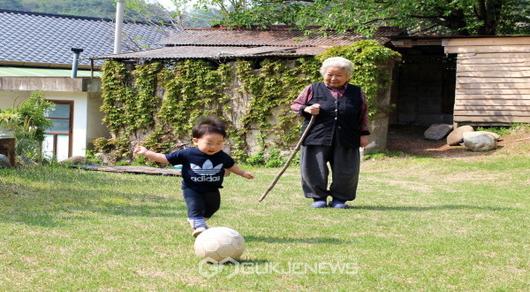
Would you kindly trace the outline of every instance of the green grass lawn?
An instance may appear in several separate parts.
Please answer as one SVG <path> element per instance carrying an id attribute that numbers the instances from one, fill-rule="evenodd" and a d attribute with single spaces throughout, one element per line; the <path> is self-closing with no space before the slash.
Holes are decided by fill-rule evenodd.
<path id="1" fill-rule="evenodd" d="M 208 223 L 212 226 L 230 226 L 245 236 L 247 248 L 241 265 L 226 265 L 219 269 L 203 265 L 193 252 L 193 243 L 180 190 L 180 178 L 102 173 L 56 167 L 0 170 L 0 290 L 274 290 L 518 290 L 530 290 L 530 154 L 521 153 L 513 155 L 489 155 L 467 158 L 386 157 L 363 162 L 358 197 L 349 210 L 309 209 L 310 201 L 302 197 L 297 167 L 290 167 L 264 202 L 258 204 L 258 199 L 279 169 L 253 168 L 257 179 L 250 181 L 233 175 L 226 179 L 221 209 Z"/>

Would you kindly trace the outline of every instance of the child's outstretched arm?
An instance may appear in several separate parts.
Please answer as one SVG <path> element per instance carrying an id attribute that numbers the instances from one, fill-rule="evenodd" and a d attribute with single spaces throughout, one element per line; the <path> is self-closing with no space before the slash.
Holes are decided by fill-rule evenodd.
<path id="1" fill-rule="evenodd" d="M 169 162 L 164 154 L 155 152 L 150 150 L 149 150 L 143 146 L 136 146 L 134 149 L 133 154 L 139 155 L 143 155 L 148 159 L 152 161 L 164 164 L 168 164 Z"/>
<path id="2" fill-rule="evenodd" d="M 229 171 L 234 173 L 238 175 L 248 179 L 252 179 L 254 178 L 253 174 L 247 171 L 245 171 L 241 169 L 236 165 L 235 164 L 230 168 L 228 168 Z"/>

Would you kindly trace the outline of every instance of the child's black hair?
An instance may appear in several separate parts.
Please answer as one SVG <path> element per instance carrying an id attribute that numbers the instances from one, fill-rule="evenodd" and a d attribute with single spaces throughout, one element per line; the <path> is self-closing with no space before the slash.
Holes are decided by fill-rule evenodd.
<path id="1" fill-rule="evenodd" d="M 226 128 L 224 122 L 214 117 L 207 117 L 199 119 L 199 120 L 192 130 L 192 138 L 200 138 L 206 134 L 213 133 L 219 134 L 225 137 L 227 136 L 226 132 Z"/>

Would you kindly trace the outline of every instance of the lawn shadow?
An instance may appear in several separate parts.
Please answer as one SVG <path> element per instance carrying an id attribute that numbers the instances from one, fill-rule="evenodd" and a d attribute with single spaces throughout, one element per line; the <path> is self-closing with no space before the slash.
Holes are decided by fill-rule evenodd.
<path id="1" fill-rule="evenodd" d="M 472 210 L 495 211 L 503 211 L 518 210 L 514 208 L 504 207 L 478 206 L 467 205 L 450 205 L 422 206 L 392 206 L 370 205 L 360 205 L 348 206 L 348 209 L 357 210 L 387 211 L 396 211 L 415 212 L 419 212 L 437 210 Z"/>
<path id="2" fill-rule="evenodd" d="M 121 192 L 117 192 L 107 193 L 107 195 L 101 195 L 100 192 L 94 192 L 92 199 L 86 204 L 79 204 L 69 209 L 72 210 L 93 212 L 115 216 L 136 217 L 171 217 L 175 218 L 181 216 L 186 213 L 184 207 L 173 206 L 177 204 L 175 198 L 168 198 L 160 196 L 144 194 L 135 196 L 131 196 L 127 193 Z M 119 198 L 118 202 L 110 201 L 103 201 L 105 197 Z M 179 203 L 183 205 L 185 203 L 181 202 Z"/>
<path id="3" fill-rule="evenodd" d="M 135 217 L 170 218 L 185 216 L 185 208 L 180 206 L 185 202 L 178 202 L 174 196 L 166 196 L 144 193 L 132 194 L 118 190 L 107 190 L 87 189 L 81 192 L 76 189 L 68 187 L 55 187 L 51 193 L 39 187 L 25 186 L 22 191 L 19 187 L 11 187 L 8 183 L 6 187 L 7 192 L 0 194 L 0 198 L 4 197 L 8 207 L 0 217 L 0 222 L 16 222 L 34 226 L 38 226 L 51 228 L 63 226 L 74 220 L 90 220 L 90 213 L 96 213 L 113 216 Z"/>
<path id="4" fill-rule="evenodd" d="M 60 220 L 56 220 L 55 216 L 48 213 L 39 214 L 37 213 L 30 213 L 29 212 L 22 214 L 2 214 L 0 217 L 0 222 L 14 222 L 21 223 L 32 226 L 38 226 L 48 228 L 53 228 L 62 226 L 65 224 L 60 223 Z"/>
<path id="5" fill-rule="evenodd" d="M 251 265 L 256 265 L 269 263 L 271 261 L 264 259 L 241 259 L 237 262 L 240 264 Z"/>
<path id="6" fill-rule="evenodd" d="M 324 237 L 300 238 L 281 237 L 261 236 L 256 236 L 250 235 L 245 237 L 245 241 L 250 242 L 257 241 L 255 242 L 276 243 L 296 243 L 319 244 L 342 244 L 352 242 L 348 240 L 344 240 L 336 238 Z"/>

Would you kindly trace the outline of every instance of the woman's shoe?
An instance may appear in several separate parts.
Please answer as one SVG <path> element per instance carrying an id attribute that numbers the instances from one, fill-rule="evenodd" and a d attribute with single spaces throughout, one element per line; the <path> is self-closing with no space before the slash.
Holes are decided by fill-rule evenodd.
<path id="1" fill-rule="evenodd" d="M 330 202 L 330 204 L 329 206 L 333 208 L 344 209 L 348 207 L 346 203 L 346 202 L 334 199 Z"/>
<path id="2" fill-rule="evenodd" d="M 311 205 L 312 208 L 323 208 L 327 207 L 327 204 L 325 200 L 314 200 L 314 201 Z"/>

